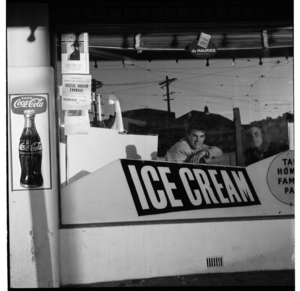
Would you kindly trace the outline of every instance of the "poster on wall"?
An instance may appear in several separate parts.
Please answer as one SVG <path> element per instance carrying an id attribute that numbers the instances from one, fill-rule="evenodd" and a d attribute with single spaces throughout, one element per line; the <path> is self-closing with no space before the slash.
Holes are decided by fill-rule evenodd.
<path id="1" fill-rule="evenodd" d="M 65 110 L 85 110 L 83 109 L 90 110 L 91 108 L 91 75 L 62 75 L 62 109 Z"/>
<path id="2" fill-rule="evenodd" d="M 84 33 L 78 34 L 73 33 L 71 34 L 62 34 L 61 39 L 61 56 L 62 70 L 62 74 L 89 74 L 89 54 L 88 37 L 88 33 Z"/>
<path id="3" fill-rule="evenodd" d="M 9 95 L 10 114 L 11 146 L 11 172 L 12 191 L 51 189 L 51 170 L 50 135 L 49 120 L 50 120 L 48 104 L 49 104 L 49 97 L 48 93 L 35 94 L 29 94 L 13 94 Z"/>

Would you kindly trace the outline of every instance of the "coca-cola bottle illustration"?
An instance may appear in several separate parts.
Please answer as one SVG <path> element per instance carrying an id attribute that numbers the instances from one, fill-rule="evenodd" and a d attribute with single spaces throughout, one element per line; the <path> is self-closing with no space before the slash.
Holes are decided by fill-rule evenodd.
<path id="1" fill-rule="evenodd" d="M 41 171 L 42 159 L 42 145 L 41 140 L 36 128 L 35 123 L 35 110 L 29 109 L 24 111 L 24 126 L 19 145 L 19 156 L 21 167 L 21 174 L 20 183 L 22 187 L 27 188 L 34 188 L 39 187 L 43 185 L 43 179 Z"/>

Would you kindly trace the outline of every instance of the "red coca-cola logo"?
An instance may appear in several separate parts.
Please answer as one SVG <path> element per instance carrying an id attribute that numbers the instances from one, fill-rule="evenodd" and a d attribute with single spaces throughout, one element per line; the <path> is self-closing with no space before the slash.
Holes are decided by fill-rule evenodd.
<path id="1" fill-rule="evenodd" d="M 39 114 L 45 112 L 47 108 L 47 101 L 45 97 L 44 96 L 36 95 L 21 95 L 23 96 L 19 96 L 12 98 L 11 105 L 12 111 L 13 113 L 22 115 L 24 114 L 24 110 L 29 109 L 33 109 L 35 110 L 35 114 Z"/>

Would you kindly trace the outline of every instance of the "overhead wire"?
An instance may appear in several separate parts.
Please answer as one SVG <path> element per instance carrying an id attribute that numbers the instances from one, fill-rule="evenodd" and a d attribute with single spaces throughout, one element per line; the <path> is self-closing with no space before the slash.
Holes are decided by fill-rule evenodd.
<path id="1" fill-rule="evenodd" d="M 279 59 L 272 68 L 266 73 L 258 77 L 259 79 L 253 84 L 251 84 L 247 94 L 245 96 L 249 95 L 250 92 L 253 87 L 264 78 L 265 78 L 265 76 L 271 72 L 280 62 Z"/>
<path id="2" fill-rule="evenodd" d="M 164 78 L 165 77 L 154 72 L 170 72 L 158 69 L 154 70 L 147 69 L 137 65 L 133 63 L 132 67 L 146 71 L 154 75 L 160 79 L 158 80 L 142 81 L 142 85 L 143 84 L 150 84 L 146 86 L 136 87 L 136 85 L 141 84 L 141 82 L 122 83 L 112 84 L 107 84 L 107 86 L 135 86 L 134 88 L 129 88 L 118 90 L 113 91 L 113 93 L 126 94 L 124 91 L 131 91 L 139 89 L 147 88 L 151 87 Z M 212 98 L 223 98 L 223 102 L 225 97 L 228 101 L 245 102 L 239 97 L 234 95 L 232 96 L 224 96 L 224 91 L 220 92 L 220 95 L 216 94 L 207 94 L 207 92 L 191 87 L 186 84 L 181 84 L 181 86 L 184 86 L 187 92 L 201 95 L 205 97 Z M 223 75 L 219 73 L 230 72 L 242 69 L 256 66 L 258 64 L 252 65 L 254 66 L 238 67 L 233 69 L 214 72 L 207 74 L 202 74 L 196 73 L 197 76 L 190 77 L 181 79 L 175 83 L 183 83 L 183 81 L 192 79 L 205 77 L 207 76 L 211 77 L 215 76 L 218 77 L 220 76 L 233 78 L 233 76 Z M 179 71 L 174 71 L 173 69 L 172 75 L 181 74 L 189 75 L 195 73 L 187 73 L 186 71 L 197 69 L 200 68 L 189 68 Z M 208 84 L 194 83 L 203 86 L 210 86 L 221 87 L 225 84 Z M 145 108 L 153 108 L 133 103 L 122 101 L 122 102 L 133 105 Z M 254 79 L 258 77 L 250 76 L 235 76 L 237 79 L 238 77 L 245 78 L 249 78 Z M 185 99 L 196 102 L 200 102 L 197 100 L 181 97 L 181 99 Z M 142 95 L 155 96 L 160 96 L 160 94 L 144 94 Z M 278 96 L 292 96 L 292 94 L 278 94 Z M 228 87 L 236 88 L 237 86 L 231 85 L 224 85 Z M 271 68 L 271 69 L 266 75 L 274 69 L 277 64 Z M 177 101 L 184 102 L 176 96 L 175 96 Z M 260 77 L 259 79 L 253 84 L 257 84 L 260 80 Z M 280 77 L 267 77 L 270 78 L 278 78 L 283 79 Z M 223 103 L 216 102 L 216 104 L 223 105 Z M 189 84 L 194 84 L 192 82 L 187 82 L 185 82 Z M 134 95 L 134 93 L 128 93 L 128 95 Z M 206 103 L 213 103 L 210 101 L 206 101 Z M 276 106 L 281 106 L 281 104 L 277 104 Z M 261 96 L 259 95 L 250 95 L 253 96 Z M 248 87 L 246 86 L 239 86 L 240 87 Z M 275 96 L 274 94 L 269 96 Z M 258 101 L 257 99 L 253 102 Z M 290 79 L 289 77 L 285 79 Z M 139 93 L 135 95 L 140 95 Z"/>

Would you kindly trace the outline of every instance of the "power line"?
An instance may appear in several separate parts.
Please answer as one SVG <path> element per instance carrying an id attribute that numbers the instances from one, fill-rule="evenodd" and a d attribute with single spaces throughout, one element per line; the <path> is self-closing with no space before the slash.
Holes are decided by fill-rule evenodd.
<path id="1" fill-rule="evenodd" d="M 265 78 L 265 76 L 273 70 L 280 62 L 279 59 L 276 63 L 266 74 L 259 76 L 259 79 L 253 84 L 251 84 L 248 92 L 246 95 L 247 96 L 248 96 L 250 91 L 253 87 L 255 85 L 264 78 Z"/>
<path id="2" fill-rule="evenodd" d="M 170 95 L 174 93 L 174 92 L 169 93 L 169 85 L 176 80 L 178 79 L 175 78 L 169 79 L 167 75 L 166 77 L 166 81 L 163 81 L 158 84 L 160 85 L 164 85 L 160 88 L 164 88 L 162 87 L 166 86 L 166 94 L 162 95 L 165 96 L 167 96 L 167 99 L 162 99 L 165 101 L 167 101 L 168 109 L 169 114 L 171 112 L 170 103 L 171 100 L 175 100 L 174 99 L 170 99 Z"/>

